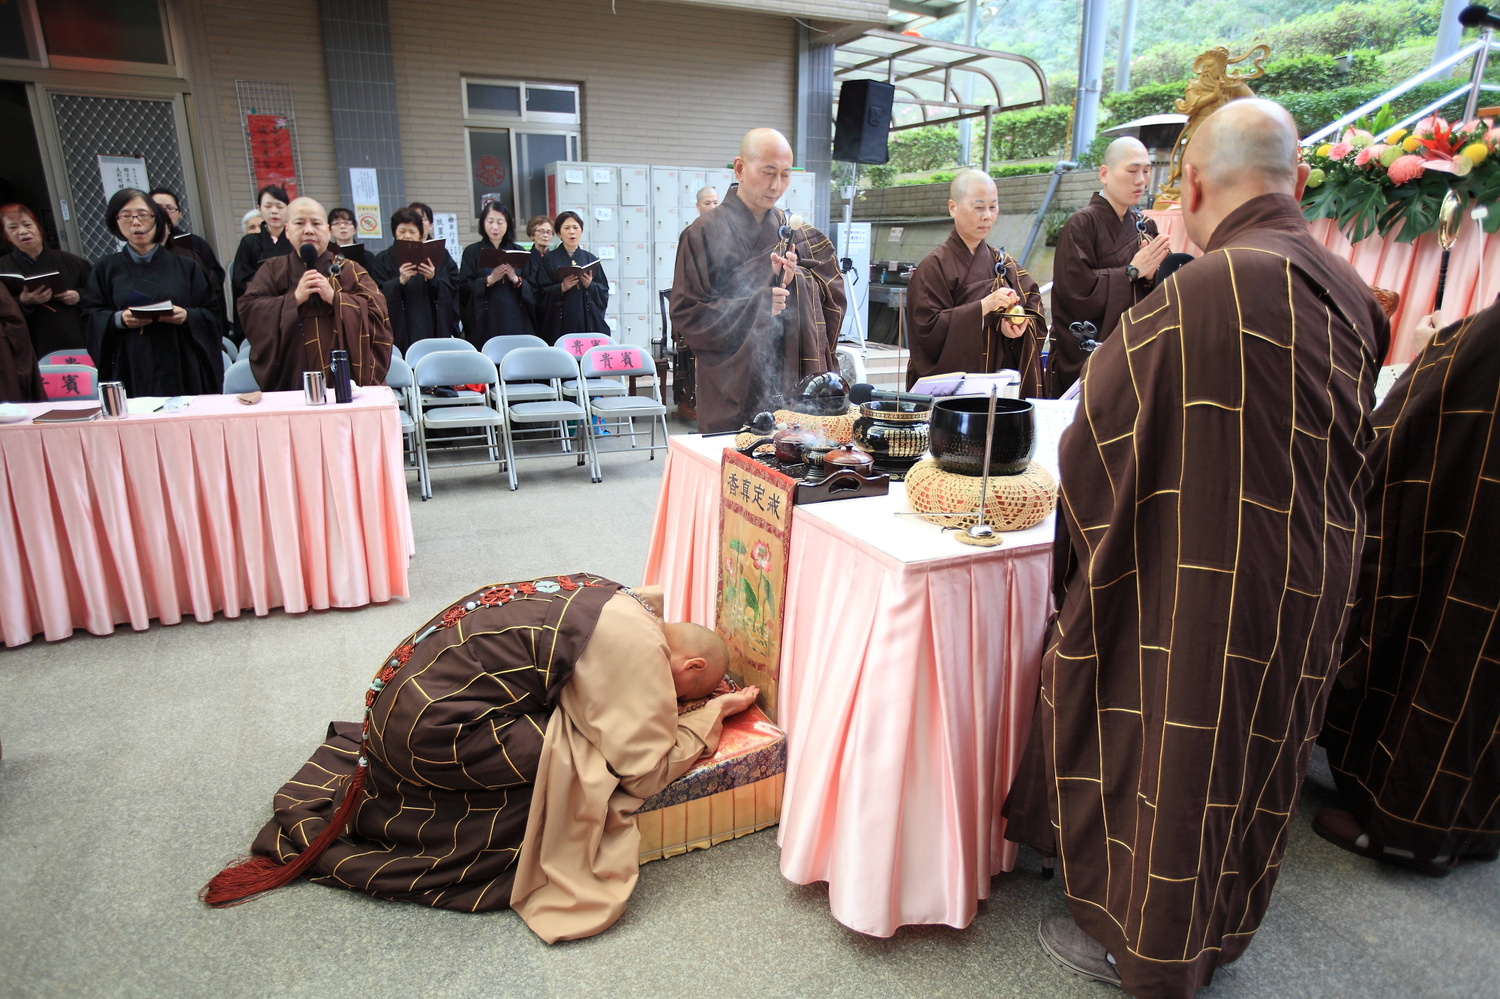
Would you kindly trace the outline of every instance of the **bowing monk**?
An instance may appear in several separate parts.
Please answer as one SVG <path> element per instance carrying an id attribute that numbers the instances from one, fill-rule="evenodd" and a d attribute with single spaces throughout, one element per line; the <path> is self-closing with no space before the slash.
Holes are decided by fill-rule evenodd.
<path id="1" fill-rule="evenodd" d="M 1094 339 L 1101 342 L 1112 334 L 1122 314 L 1151 292 L 1157 269 L 1169 251 L 1167 237 L 1158 235 L 1154 221 L 1142 218 L 1138 206 L 1150 183 L 1151 162 L 1145 146 L 1133 137 L 1121 137 L 1108 145 L 1099 173 L 1102 189 L 1091 197 L 1087 205 L 1068 219 L 1059 236 L 1054 259 L 1052 348 L 1048 362 L 1048 394 L 1058 397 L 1078 379 L 1087 357 L 1068 328 L 1075 322 L 1089 322 L 1096 328 Z"/>
<path id="2" fill-rule="evenodd" d="M 331 350 L 347 350 L 353 378 L 356 385 L 383 385 L 392 355 L 392 334 L 384 300 L 370 275 L 359 263 L 329 253 L 330 231 L 323 206 L 309 198 L 296 198 L 287 206 L 285 231 L 292 252 L 262 262 L 238 303 L 240 327 L 251 344 L 250 366 L 261 389 L 272 392 L 301 389 L 303 372 L 328 369 Z M 316 266 L 308 269 L 301 256 L 301 247 L 310 246 L 316 253 Z"/>
<path id="3" fill-rule="evenodd" d="M 304 872 L 311 880 L 393 899 L 466 912 L 513 908 L 548 943 L 598 934 L 619 919 L 636 882 L 641 840 L 631 813 L 717 747 L 724 718 L 752 705 L 758 689 L 746 687 L 679 714 L 679 701 L 708 697 L 723 679 L 729 652 L 716 634 L 697 625 L 659 620 L 660 591 L 635 592 L 588 573 L 487 586 L 461 598 L 404 639 L 383 662 L 367 694 L 364 723 L 331 723 L 325 743 L 273 800 L 273 816 L 252 845 L 253 859 L 223 870 L 202 892 L 209 905 L 227 905 L 284 884 Z"/>
<path id="4" fill-rule="evenodd" d="M 1245 951 L 1267 909 L 1337 660 L 1364 534 L 1374 384 L 1389 336 L 1385 316 L 1359 275 L 1310 236 L 1298 202 L 1307 176 L 1291 117 L 1273 102 L 1243 98 L 1208 117 L 1187 147 L 1182 202 L 1189 236 L 1207 252 L 1133 308 L 1091 358 L 1077 417 L 1060 441 L 1061 496 L 1053 564 L 1059 611 L 1043 661 L 1039 701 L 1026 753 L 1006 807 L 1006 836 L 1058 857 L 1071 916 L 1043 921 L 1042 947 L 1062 967 L 1141 997 L 1184 999 Z"/>
<path id="5" fill-rule="evenodd" d="M 736 430 L 758 411 L 776 408 L 801 377 L 838 369 L 834 348 L 844 315 L 845 293 L 833 246 L 823 233 L 810 226 L 790 226 L 787 214 L 774 206 L 790 182 L 793 152 L 783 134 L 764 127 L 746 133 L 734 162 L 736 181 L 719 206 L 704 213 L 680 235 L 671 296 L 671 324 L 694 354 L 696 369 L 696 407 L 700 432 Z"/>
<path id="6" fill-rule="evenodd" d="M 1375 483 L 1365 502 L 1369 523 L 1357 595 L 1337 684 L 1332 688 L 1321 738 L 1346 809 L 1322 809 L 1313 820 L 1316 832 L 1348 851 L 1443 877 L 1465 859 L 1495 860 L 1500 848 L 1500 696 L 1495 662 L 1500 661 L 1500 529 L 1494 515 L 1500 491 L 1494 470 L 1500 466 L 1500 306 L 1499 302 L 1438 332 L 1401 377 L 1372 417 L 1378 438 L 1371 460 Z"/>
<path id="7" fill-rule="evenodd" d="M 980 373 L 1012 368 L 1020 372 L 1022 397 L 1041 395 L 1041 345 L 1046 335 L 1039 286 L 1015 259 L 985 242 L 999 212 L 995 181 L 979 170 L 960 171 L 950 185 L 949 214 L 954 220 L 954 232 L 922 260 L 911 277 L 907 305 L 907 322 L 911 343 L 906 386 L 927 375 L 957 372 Z"/>

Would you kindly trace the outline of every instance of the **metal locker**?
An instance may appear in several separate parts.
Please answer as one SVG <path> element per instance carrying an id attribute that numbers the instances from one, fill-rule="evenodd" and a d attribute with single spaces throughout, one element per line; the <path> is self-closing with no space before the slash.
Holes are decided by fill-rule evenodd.
<path id="1" fill-rule="evenodd" d="M 624 243 L 620 248 L 619 274 L 623 278 L 649 278 L 651 270 L 651 244 L 645 241 Z"/>
<path id="2" fill-rule="evenodd" d="M 789 212 L 797 212 L 809 217 L 813 200 L 812 175 L 793 173 L 788 191 L 782 203 Z"/>
<path id="3" fill-rule="evenodd" d="M 650 194 L 650 186 L 647 168 L 643 166 L 620 166 L 618 170 L 620 189 L 620 205 L 645 206 L 649 204 Z"/>
<path id="4" fill-rule="evenodd" d="M 644 278 L 622 279 L 620 301 L 622 311 L 630 313 L 649 311 L 651 292 L 648 279 Z"/>
<path id="5" fill-rule="evenodd" d="M 620 187 L 619 168 L 612 166 L 590 165 L 588 169 L 588 186 L 589 201 L 591 205 L 616 205 L 620 203 Z"/>
<path id="6" fill-rule="evenodd" d="M 587 190 L 587 164 L 572 162 L 561 162 L 556 165 L 556 200 L 559 210 L 578 210 L 578 206 L 586 205 L 588 201 Z"/>
<path id="7" fill-rule="evenodd" d="M 653 238 L 656 242 L 675 241 L 680 234 L 683 226 L 683 216 L 679 207 L 674 204 L 665 204 L 658 202 L 653 205 L 654 222 L 653 227 Z"/>
<path id="8" fill-rule="evenodd" d="M 652 325 L 650 316 L 642 313 L 631 313 L 627 311 L 621 318 L 621 326 L 615 337 L 619 342 L 642 348 L 649 352 L 652 338 L 656 335 L 655 327 Z M 650 391 L 642 384 L 638 389 L 638 394 L 646 394 Z"/>
<path id="9" fill-rule="evenodd" d="M 612 240 L 608 242 L 585 242 L 583 245 L 590 250 L 600 259 L 602 268 L 606 276 L 612 281 L 619 275 L 619 251 L 618 244 Z M 611 298 L 613 301 L 614 293 L 612 288 Z"/>
<path id="10" fill-rule="evenodd" d="M 623 205 L 618 210 L 620 225 L 620 239 L 624 242 L 650 242 L 652 238 L 651 216 L 646 205 Z"/>
<path id="11" fill-rule="evenodd" d="M 680 195 L 679 204 L 684 211 L 684 217 L 688 218 L 696 216 L 696 200 L 697 192 L 707 185 L 706 171 L 700 170 L 679 170 Z"/>
<path id="12" fill-rule="evenodd" d="M 731 185 L 735 184 L 735 176 L 733 170 L 707 171 L 708 182 L 714 185 L 722 199 Z"/>
<path id="13" fill-rule="evenodd" d="M 651 166 L 652 206 L 657 207 L 664 205 L 677 205 L 679 201 L 679 172 L 675 168 Z"/>
<path id="14" fill-rule="evenodd" d="M 618 209 L 615 205 L 593 205 L 589 210 L 589 215 L 585 217 L 585 223 L 588 229 L 588 238 L 595 242 L 603 241 L 613 243 L 619 241 L 621 234 Z"/>
<path id="15" fill-rule="evenodd" d="M 675 269 L 677 250 L 677 242 L 656 241 L 654 245 L 654 268 L 651 277 L 654 283 L 654 290 L 666 289 L 671 286 Z"/>

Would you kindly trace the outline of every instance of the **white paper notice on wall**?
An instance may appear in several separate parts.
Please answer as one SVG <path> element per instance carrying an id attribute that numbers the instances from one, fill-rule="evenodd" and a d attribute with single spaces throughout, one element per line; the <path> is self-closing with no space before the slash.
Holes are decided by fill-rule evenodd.
<path id="1" fill-rule="evenodd" d="M 383 239 L 383 224 L 379 202 L 378 176 L 375 168 L 349 168 L 350 188 L 357 228 L 357 239 Z"/>
<path id="2" fill-rule="evenodd" d="M 608 184 L 611 180 L 611 172 L 609 168 L 593 168 L 592 173 L 593 184 Z"/>
<path id="3" fill-rule="evenodd" d="M 580 184 L 584 183 L 584 170 L 575 168 L 568 168 L 563 170 L 564 182 L 568 184 Z"/>
<path id="4" fill-rule="evenodd" d="M 616 248 L 612 245 L 602 245 L 597 247 L 599 260 L 612 260 L 616 258 Z"/>
<path id="5" fill-rule="evenodd" d="M 900 243 L 904 234 L 904 227 L 900 226 L 892 226 L 889 231 L 888 238 L 888 242 Z"/>
<path id="6" fill-rule="evenodd" d="M 595 207 L 594 216 L 596 221 L 609 221 L 613 219 L 614 210 L 612 206 Z"/>
<path id="7" fill-rule="evenodd" d="M 441 239 L 445 241 L 447 251 L 451 259 L 456 263 L 461 259 L 462 249 L 458 236 L 458 228 L 457 217 L 456 213 L 434 213 L 432 239 Z"/>
<path id="8" fill-rule="evenodd" d="M 106 201 L 116 192 L 125 188 L 135 188 L 145 192 L 150 189 L 144 158 L 100 155 L 97 158 L 103 190 L 103 194 Z"/>

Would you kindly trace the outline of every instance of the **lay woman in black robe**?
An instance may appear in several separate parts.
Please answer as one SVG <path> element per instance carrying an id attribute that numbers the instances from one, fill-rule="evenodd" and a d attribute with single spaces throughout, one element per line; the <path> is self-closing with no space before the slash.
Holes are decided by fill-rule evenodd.
<path id="1" fill-rule="evenodd" d="M 485 237 L 465 249 L 460 267 L 458 286 L 465 338 L 480 348 L 492 337 L 502 335 L 533 334 L 534 330 L 535 282 L 527 280 L 528 265 L 519 271 L 507 266 L 490 269 L 481 266 L 481 254 L 484 249 L 522 250 L 512 237 L 513 224 L 509 208 L 491 201 L 481 211 L 479 226 Z"/>
<path id="2" fill-rule="evenodd" d="M 97 362 L 100 381 L 121 380 L 130 396 L 160 396 L 220 393 L 222 388 L 221 329 L 215 309 L 215 299 L 203 266 L 173 253 L 154 241 L 167 230 L 165 211 L 138 191 L 126 188 L 112 197 L 105 219 L 112 234 L 127 241 L 126 248 L 101 260 L 91 271 L 81 299 L 88 326 L 88 350 Z M 124 311 L 131 306 L 155 303 L 167 299 L 180 310 L 181 323 L 160 320 L 136 327 L 130 326 Z M 118 218 L 122 212 L 136 217 L 121 223 Z"/>
<path id="3" fill-rule="evenodd" d="M 446 268 L 429 269 L 430 277 L 420 267 L 409 273 L 405 282 L 401 281 L 401 266 L 395 257 L 395 245 L 374 256 L 367 268 L 386 300 L 394 343 L 404 353 L 413 342 L 433 337 L 454 337 L 459 333 L 454 282 Z M 411 208 L 401 208 L 391 215 L 392 232 L 397 241 L 421 241 L 422 216 Z"/>
<path id="4" fill-rule="evenodd" d="M 588 279 L 577 279 L 568 285 L 557 273 L 558 268 L 569 265 L 581 266 L 600 259 L 579 245 L 583 230 L 581 218 L 574 212 L 566 211 L 557 216 L 555 229 L 563 244 L 542 258 L 538 274 L 538 334 L 551 345 L 565 334 L 590 332 L 609 333 L 605 312 L 609 297 L 609 284 L 602 265 L 592 268 Z"/>
<path id="5" fill-rule="evenodd" d="M 522 278 L 530 284 L 533 290 L 533 301 L 532 306 L 534 331 L 541 328 L 539 292 L 543 260 L 550 249 L 554 234 L 552 220 L 544 215 L 537 215 L 528 220 L 526 228 L 527 235 L 532 241 L 527 264 Z"/>
<path id="6" fill-rule="evenodd" d="M 284 213 L 290 200 L 285 189 L 274 185 L 261 189 L 256 198 L 263 220 L 263 225 L 258 231 L 246 234 L 241 240 L 231 269 L 231 311 L 237 325 L 236 304 L 265 259 L 294 253 L 293 249 L 284 232 Z"/>
<path id="7" fill-rule="evenodd" d="M 7 205 L 0 208 L 6 238 L 13 251 L 0 257 L 0 271 L 28 275 L 57 271 L 70 294 L 54 294 L 44 290 L 30 294 L 23 292 L 17 297 L 27 325 L 37 359 L 56 351 L 84 349 L 86 344 L 85 321 L 78 302 L 91 267 L 87 260 L 67 252 L 45 247 L 41 228 L 30 208 L 20 205 Z"/>

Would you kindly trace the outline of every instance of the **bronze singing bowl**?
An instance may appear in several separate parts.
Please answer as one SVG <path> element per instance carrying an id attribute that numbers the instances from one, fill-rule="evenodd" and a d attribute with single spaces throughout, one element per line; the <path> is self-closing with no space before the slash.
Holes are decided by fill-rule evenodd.
<path id="1" fill-rule="evenodd" d="M 982 475 L 988 411 L 990 400 L 987 396 L 963 396 L 939 399 L 935 404 L 930 421 L 930 447 L 932 455 L 942 469 L 952 473 L 976 476 Z M 1023 473 L 1035 453 L 1035 436 L 1032 404 L 1024 400 L 1001 398 L 995 400 L 996 411 L 990 470 L 991 475 L 1010 475 Z"/>

